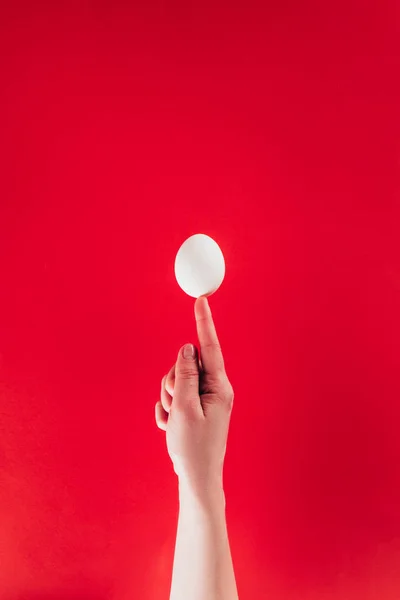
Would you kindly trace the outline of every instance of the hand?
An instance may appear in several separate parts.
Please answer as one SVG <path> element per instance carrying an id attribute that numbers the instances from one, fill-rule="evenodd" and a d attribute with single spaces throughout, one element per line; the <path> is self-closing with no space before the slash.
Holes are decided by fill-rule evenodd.
<path id="1" fill-rule="evenodd" d="M 195 301 L 195 314 L 201 357 L 194 346 L 194 358 L 185 358 L 183 353 L 184 347 L 180 349 L 176 363 L 162 380 L 161 389 L 161 400 L 156 403 L 156 420 L 158 427 L 166 432 L 167 449 L 180 482 L 189 484 L 191 488 L 203 487 L 216 480 L 222 484 L 222 471 L 226 448 L 230 418 L 234 399 L 234 392 L 226 374 L 223 357 L 207 299 L 204 295 Z"/>

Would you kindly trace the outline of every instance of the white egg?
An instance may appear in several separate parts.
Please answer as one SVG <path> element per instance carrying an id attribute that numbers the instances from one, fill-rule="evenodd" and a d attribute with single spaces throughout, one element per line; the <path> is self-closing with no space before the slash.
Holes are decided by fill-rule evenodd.
<path id="1" fill-rule="evenodd" d="M 188 238 L 181 246 L 178 251 L 175 261 L 175 274 L 178 284 L 186 294 L 195 298 L 202 296 L 208 296 L 212 294 L 220 287 L 225 275 L 225 262 L 223 254 L 217 243 L 210 237 L 204 234 L 197 234 Z"/>

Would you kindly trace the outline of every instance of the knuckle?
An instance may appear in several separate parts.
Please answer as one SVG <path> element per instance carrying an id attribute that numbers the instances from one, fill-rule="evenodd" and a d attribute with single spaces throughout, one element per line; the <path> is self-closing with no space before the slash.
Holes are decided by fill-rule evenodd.
<path id="1" fill-rule="evenodd" d="M 219 399 L 220 404 L 224 407 L 230 411 L 233 406 L 234 396 L 234 392 L 233 388 L 231 384 L 225 374 L 220 376 L 215 376 L 212 381 L 207 381 L 207 390 L 214 390 L 214 392 Z"/>
<path id="2" fill-rule="evenodd" d="M 231 410 L 233 406 L 234 398 L 234 391 L 232 386 L 228 381 L 224 395 L 224 402 L 229 409 Z"/>
<path id="3" fill-rule="evenodd" d="M 165 388 L 170 394 L 174 389 L 174 387 L 175 379 L 169 378 L 168 377 L 165 381 Z"/>
<path id="4" fill-rule="evenodd" d="M 187 381 L 188 380 L 192 380 L 197 374 L 195 370 L 191 368 L 184 367 L 180 369 L 179 374 L 180 379 L 183 380 Z"/>
<path id="5" fill-rule="evenodd" d="M 225 371 L 224 369 L 219 369 L 215 375 L 215 383 L 222 389 L 227 392 L 231 390 L 232 387 L 229 381 Z"/>
<path id="6" fill-rule="evenodd" d="M 160 404 L 158 403 L 156 404 L 155 413 L 155 420 L 157 425 L 161 430 L 162 426 L 162 421 L 160 415 Z"/>

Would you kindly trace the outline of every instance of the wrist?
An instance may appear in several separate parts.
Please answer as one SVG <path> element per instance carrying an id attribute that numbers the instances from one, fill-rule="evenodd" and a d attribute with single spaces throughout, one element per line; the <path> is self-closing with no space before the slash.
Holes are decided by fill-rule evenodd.
<path id="1" fill-rule="evenodd" d="M 206 479 L 194 481 L 190 481 L 184 478 L 179 478 L 179 500 L 181 505 L 189 503 L 197 505 L 206 508 L 212 508 L 216 506 L 221 506 L 225 509 L 225 496 L 223 487 L 222 476 L 216 476 L 214 477 L 209 477 Z"/>

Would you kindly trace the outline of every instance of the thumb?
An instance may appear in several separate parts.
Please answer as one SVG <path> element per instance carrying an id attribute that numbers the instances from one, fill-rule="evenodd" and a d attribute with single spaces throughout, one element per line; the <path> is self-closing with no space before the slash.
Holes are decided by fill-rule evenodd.
<path id="1" fill-rule="evenodd" d="M 191 344 L 187 344 L 180 349 L 175 368 L 175 380 L 173 402 L 173 407 L 185 410 L 192 408 L 201 408 L 199 392 L 199 369 L 197 349 Z"/>

